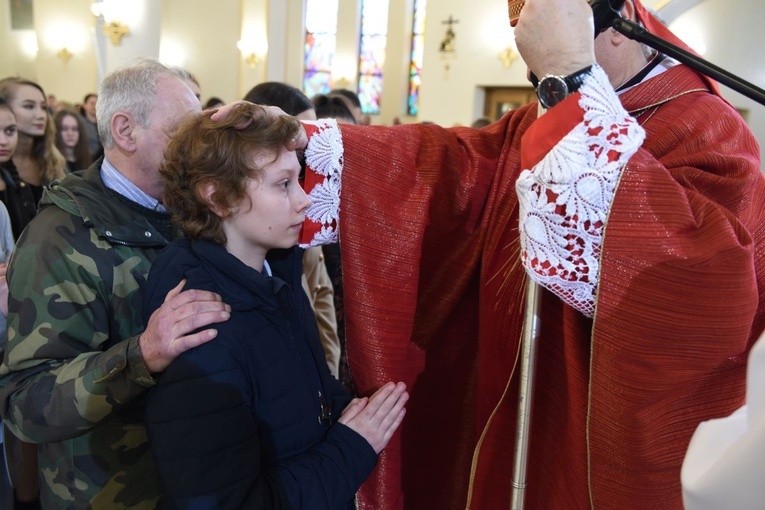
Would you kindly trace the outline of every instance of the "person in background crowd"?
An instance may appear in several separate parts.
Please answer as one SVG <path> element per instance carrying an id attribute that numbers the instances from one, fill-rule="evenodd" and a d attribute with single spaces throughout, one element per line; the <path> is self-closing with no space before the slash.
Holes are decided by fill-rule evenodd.
<path id="1" fill-rule="evenodd" d="M 15 238 L 19 237 L 23 229 L 35 215 L 45 185 L 65 175 L 66 161 L 55 145 L 55 127 L 47 109 L 44 91 L 39 85 L 31 81 L 18 78 L 7 78 L 0 81 L 0 97 L 8 103 L 16 118 L 18 135 L 18 142 L 13 158 L 2 166 L 2 176 L 5 188 L 0 197 L 8 209 Z"/>
<path id="2" fill-rule="evenodd" d="M 491 120 L 485 117 L 480 117 L 475 120 L 471 123 L 470 127 L 476 129 L 480 129 L 487 126 L 491 124 Z"/>
<path id="3" fill-rule="evenodd" d="M 203 107 L 203 109 L 212 109 L 217 108 L 224 105 L 225 104 L 223 100 L 217 97 L 213 96 L 212 95 L 205 103 Z"/>
<path id="4" fill-rule="evenodd" d="M 90 153 L 88 141 L 85 135 L 85 122 L 79 114 L 69 110 L 60 110 L 54 116 L 54 123 L 56 127 L 56 146 L 65 158 L 67 163 L 67 167 L 70 172 L 87 168 L 93 161 Z"/>
<path id="5" fill-rule="evenodd" d="M 3 449 L 0 453 L 0 462 L 2 462 L 0 488 L 6 488 L 6 479 L 12 480 L 10 503 L 15 510 L 31 510 L 39 507 L 37 499 L 37 478 L 34 445 L 25 445 L 9 432 L 7 434 L 0 426 L 0 445 Z M 7 265 L 14 246 L 14 239 L 9 215 L 4 204 L 0 201 L 0 358 L 4 355 L 7 342 L 7 318 L 8 290 L 6 277 Z M 8 104 L 0 97 L 0 166 L 8 163 L 12 159 L 18 140 L 18 133 L 15 115 Z M 26 457 L 20 458 L 21 448 L 28 451 Z M 4 191 L 4 182 L 0 180 L 0 190 Z M 10 468 L 6 478 L 6 466 Z M 11 459 L 6 458 L 7 453 Z"/>
<path id="6" fill-rule="evenodd" d="M 94 93 L 89 93 L 84 96 L 82 105 L 80 107 L 80 112 L 85 121 L 85 136 L 88 141 L 90 153 L 93 160 L 97 159 L 103 155 L 103 147 L 99 135 L 98 125 L 96 112 L 98 99 L 98 95 Z"/>
<path id="7" fill-rule="evenodd" d="M 340 123 L 349 124 L 358 124 L 357 119 L 353 112 L 353 105 L 351 101 L 341 94 L 332 93 L 327 95 L 323 94 L 317 94 L 311 99 L 317 118 L 332 118 L 336 120 Z"/>
<path id="8" fill-rule="evenodd" d="M 335 295 L 335 304 L 340 344 L 342 348 L 340 360 L 340 380 L 349 388 L 354 388 L 347 357 L 347 349 L 344 308 L 344 293 L 341 256 L 339 243 L 331 243 L 321 246 L 330 279 L 331 279 Z M 348 98 L 340 94 L 331 93 L 327 95 L 317 94 L 311 99 L 318 119 L 334 119 L 341 124 L 357 124 L 352 111 L 352 104 Z"/>
<path id="9" fill-rule="evenodd" d="M 14 243 L 14 238 L 7 209 L 3 202 L 0 211 L 0 274 L 0 305 L 2 313 L 2 323 L 0 327 L 0 356 L 4 353 L 4 349 L 7 338 L 6 324 L 5 319 L 7 315 L 7 284 L 5 277 L 8 262 Z M 10 107 L 4 100 L 0 98 L 0 166 L 11 161 L 18 141 L 18 133 L 16 119 Z M 4 181 L 0 181 L 0 191 L 4 191 Z"/>
<path id="10" fill-rule="evenodd" d="M 330 94 L 339 95 L 350 101 L 350 108 L 356 125 L 368 125 L 369 116 L 364 115 L 359 95 L 349 89 L 333 89 Z"/>
<path id="11" fill-rule="evenodd" d="M 14 240 L 7 210 L 2 202 L 0 202 L 0 357 L 4 354 L 7 338 L 7 313 L 8 291 L 6 276 L 8 260 L 14 247 Z M 0 507 L 10 510 L 16 510 L 35 507 L 34 503 L 30 504 L 15 504 L 14 499 L 13 488 L 10 484 L 10 474 L 7 469 L 14 462 L 7 459 L 4 441 L 5 432 L 4 427 L 0 426 Z M 3 132 L 5 128 L 2 109 L 0 105 L 0 162 L 3 158 L 2 153 L 4 149 Z"/>
<path id="12" fill-rule="evenodd" d="M 50 115 L 54 115 L 56 113 L 58 105 L 57 99 L 55 95 L 53 94 L 48 94 L 47 101 L 47 105 L 48 111 Z"/>

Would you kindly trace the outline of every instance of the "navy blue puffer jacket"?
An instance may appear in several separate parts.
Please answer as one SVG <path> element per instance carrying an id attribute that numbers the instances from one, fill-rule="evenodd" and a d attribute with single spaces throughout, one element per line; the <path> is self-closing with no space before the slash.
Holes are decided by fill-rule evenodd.
<path id="1" fill-rule="evenodd" d="M 251 269 L 216 243 L 183 240 L 170 244 L 153 264 L 146 289 L 144 317 L 145 321 L 183 277 L 187 279 L 186 289 L 203 289 L 219 293 L 232 309 L 230 320 L 213 326 L 219 330 L 216 339 L 180 355 L 163 373 L 148 398 L 146 416 L 148 433 L 166 495 L 159 507 L 193 509 L 352 509 L 354 494 L 376 464 L 377 456 L 364 438 L 336 421 L 351 397 L 328 371 L 310 306 L 301 286 L 301 249 L 270 251 L 268 261 L 274 275 L 270 277 Z"/>

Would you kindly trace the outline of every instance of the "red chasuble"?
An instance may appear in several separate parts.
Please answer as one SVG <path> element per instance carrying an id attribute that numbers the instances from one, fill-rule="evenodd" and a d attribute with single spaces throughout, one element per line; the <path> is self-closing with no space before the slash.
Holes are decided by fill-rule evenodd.
<path id="1" fill-rule="evenodd" d="M 706 81 L 679 65 L 621 95 L 623 105 L 647 131 L 647 140 L 624 168 L 603 237 L 595 315 L 591 320 L 548 291 L 544 292 L 526 501 L 527 509 L 681 509 L 680 468 L 691 435 L 701 420 L 727 415 L 743 403 L 747 352 L 763 328 L 765 192 L 756 142 L 735 110 L 709 91 Z M 339 229 L 344 271 L 348 348 L 352 374 L 360 392 L 371 391 L 387 381 L 406 381 L 411 393 L 406 419 L 359 495 L 360 509 L 509 509 L 510 503 L 525 276 L 520 260 L 516 182 L 522 167 L 531 168 L 582 117 L 575 94 L 536 122 L 536 105 L 511 112 L 484 130 L 418 125 L 388 127 L 342 126 L 344 161 Z"/>

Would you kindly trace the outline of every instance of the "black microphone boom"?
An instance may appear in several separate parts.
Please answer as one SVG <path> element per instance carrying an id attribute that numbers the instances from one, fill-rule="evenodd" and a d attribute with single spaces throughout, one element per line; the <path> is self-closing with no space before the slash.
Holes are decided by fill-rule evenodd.
<path id="1" fill-rule="evenodd" d="M 760 104 L 765 106 L 765 90 L 705 60 L 700 57 L 677 46 L 649 32 L 643 27 L 631 21 L 618 16 L 610 21 L 613 28 L 628 38 L 646 45 L 664 54 L 725 85 Z"/>
<path id="2" fill-rule="evenodd" d="M 615 19 L 620 18 L 620 12 L 626 0 L 588 0 L 593 13 L 595 32 L 595 37 L 603 31 L 612 26 Z"/>

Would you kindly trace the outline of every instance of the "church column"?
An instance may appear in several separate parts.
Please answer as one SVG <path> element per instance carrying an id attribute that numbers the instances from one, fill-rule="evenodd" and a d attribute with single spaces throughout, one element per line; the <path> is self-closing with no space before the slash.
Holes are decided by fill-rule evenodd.
<path id="1" fill-rule="evenodd" d="M 272 45 L 269 36 L 268 20 L 269 10 L 268 0 L 241 0 L 241 31 L 238 46 L 240 53 L 238 98 L 242 98 L 254 85 L 265 81 L 267 70 L 276 61 L 281 61 L 280 48 L 276 45 Z"/>
<path id="2" fill-rule="evenodd" d="M 102 16 L 97 19 L 95 34 L 96 57 L 99 81 L 108 73 L 141 57 L 159 58 L 161 27 L 162 0 L 132 0 L 128 2 L 120 0 L 105 0 L 99 3 L 102 7 Z"/>

